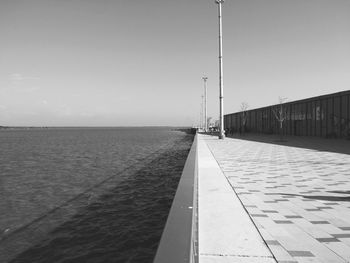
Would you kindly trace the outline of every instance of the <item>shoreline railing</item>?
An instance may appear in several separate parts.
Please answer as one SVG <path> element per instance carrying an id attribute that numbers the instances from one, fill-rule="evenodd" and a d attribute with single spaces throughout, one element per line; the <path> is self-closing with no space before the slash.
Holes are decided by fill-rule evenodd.
<path id="1" fill-rule="evenodd" d="M 158 248 L 154 261 L 154 263 L 179 263 L 183 262 L 190 263 L 194 263 L 198 262 L 198 222 L 197 217 L 198 211 L 197 172 L 198 174 L 197 155 L 197 135 L 194 140 L 185 164 L 177 190 L 172 205 Z"/>

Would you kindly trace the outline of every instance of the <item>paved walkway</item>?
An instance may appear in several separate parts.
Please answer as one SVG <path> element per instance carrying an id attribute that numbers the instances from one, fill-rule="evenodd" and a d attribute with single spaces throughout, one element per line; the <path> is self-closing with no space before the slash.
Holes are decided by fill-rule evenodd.
<path id="1" fill-rule="evenodd" d="M 236 262 L 247 263 L 274 263 L 275 261 L 249 216 L 217 163 L 204 140 L 199 139 L 197 146 L 198 150 L 198 218 L 199 258 L 200 263 L 209 263 L 213 262 L 218 263 Z"/>
<path id="2" fill-rule="evenodd" d="M 201 171 L 201 149 L 199 149 L 199 254 L 204 256 L 206 252 L 201 243 L 210 246 L 210 242 L 214 244 L 221 240 L 218 246 L 224 246 L 234 242 L 236 234 L 228 235 L 237 228 L 245 227 L 255 231 L 258 235 L 251 234 L 247 236 L 251 245 L 249 249 L 245 250 L 246 256 L 257 254 L 272 262 L 270 252 L 279 263 L 316 262 L 350 262 L 350 155 L 339 153 L 339 150 L 331 151 L 321 151 L 316 147 L 303 148 L 299 146 L 295 147 L 276 144 L 229 138 L 220 141 L 215 137 L 199 135 L 199 142 L 205 143 L 216 160 L 226 180 L 226 185 L 232 189 L 231 194 L 239 198 L 245 208 L 239 206 L 236 201 L 226 199 L 222 209 L 237 209 L 233 212 L 218 212 L 211 220 L 220 225 L 221 229 L 226 228 L 226 233 L 221 238 L 214 233 L 203 232 L 204 228 L 201 228 L 201 220 L 208 221 L 201 213 L 201 202 L 210 202 L 210 199 L 202 200 L 209 191 L 215 192 L 215 186 L 201 195 L 201 178 L 210 176 L 208 174 L 204 176 Z M 234 221 L 236 212 L 242 216 L 242 211 L 252 219 L 236 226 Z M 220 253 L 227 261 L 216 261 L 218 257 L 206 262 L 254 262 L 254 261 L 240 261 L 233 257 L 229 258 L 223 256 L 231 254 L 225 251 Z M 334 140 L 335 149 L 339 149 L 349 146 L 349 141 Z M 261 236 L 268 247 L 267 253 L 261 246 Z M 220 179 L 216 178 L 211 183 L 219 183 L 217 190 L 221 190 Z M 222 216 L 232 216 L 231 220 L 227 218 L 222 221 L 216 219 Z M 323 140 L 329 144 L 329 140 L 322 139 L 313 141 L 319 145 Z M 210 240 L 205 244 L 203 235 Z"/>

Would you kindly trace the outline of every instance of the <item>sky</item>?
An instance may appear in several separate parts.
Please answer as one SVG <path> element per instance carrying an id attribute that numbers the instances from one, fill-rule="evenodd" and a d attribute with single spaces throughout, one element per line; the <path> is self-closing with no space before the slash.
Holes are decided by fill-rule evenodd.
<path id="1" fill-rule="evenodd" d="M 203 76 L 208 76 L 208 116 L 218 120 L 219 104 L 218 49 L 218 10 L 214 0 L 134 0 L 130 1 L 114 0 L 0 0 L 0 126 L 188 126 L 197 125 L 199 121 L 203 91 Z M 252 109 L 278 103 L 279 96 L 291 101 L 350 89 L 350 0 L 226 0 L 223 6 L 224 113 L 238 112 L 243 101 Z"/>

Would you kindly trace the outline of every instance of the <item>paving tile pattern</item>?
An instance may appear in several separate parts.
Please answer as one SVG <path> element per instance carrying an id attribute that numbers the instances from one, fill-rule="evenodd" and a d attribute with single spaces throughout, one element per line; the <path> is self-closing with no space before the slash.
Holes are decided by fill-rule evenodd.
<path id="1" fill-rule="evenodd" d="M 319 262 L 323 263 L 340 262 L 350 262 L 350 155 L 267 143 L 228 138 L 222 141 L 210 136 L 203 136 L 208 146 L 240 200 L 251 217 L 263 238 L 278 262 L 301 262 Z"/>

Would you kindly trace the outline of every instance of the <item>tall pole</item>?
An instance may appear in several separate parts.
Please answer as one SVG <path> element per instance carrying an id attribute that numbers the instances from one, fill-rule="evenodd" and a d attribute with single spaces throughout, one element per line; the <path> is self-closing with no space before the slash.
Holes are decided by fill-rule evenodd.
<path id="1" fill-rule="evenodd" d="M 220 107 L 220 124 L 219 139 L 224 139 L 225 137 L 224 129 L 223 110 L 223 73 L 222 54 L 222 4 L 225 0 L 216 0 L 214 1 L 218 4 L 219 22 L 219 83 L 220 93 L 219 97 Z"/>
<path id="2" fill-rule="evenodd" d="M 202 78 L 204 81 L 204 129 L 206 133 L 208 130 L 207 112 L 207 87 L 206 82 L 208 78 L 206 77 L 202 77 Z"/>
<path id="3" fill-rule="evenodd" d="M 203 123 L 203 95 L 201 95 L 201 107 L 200 122 L 200 129 L 202 130 L 204 126 Z"/>

